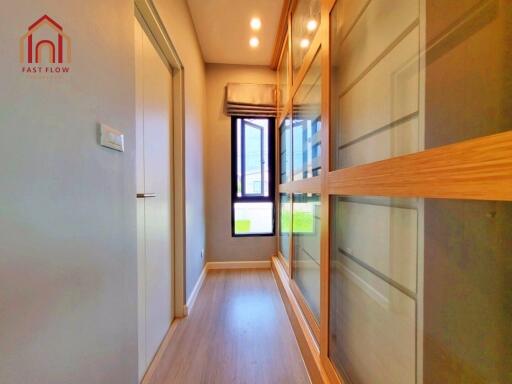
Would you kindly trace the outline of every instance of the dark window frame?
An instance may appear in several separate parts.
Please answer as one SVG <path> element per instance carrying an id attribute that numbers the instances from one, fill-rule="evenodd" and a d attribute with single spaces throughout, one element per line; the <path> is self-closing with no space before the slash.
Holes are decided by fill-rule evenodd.
<path id="1" fill-rule="evenodd" d="M 241 169 L 242 173 L 241 182 L 241 192 L 242 196 L 251 197 L 264 197 L 264 171 L 265 167 L 264 160 L 264 143 L 263 136 L 264 138 L 263 128 L 247 121 L 244 119 L 242 119 L 241 128 Z M 261 181 L 260 188 L 261 193 L 254 193 L 252 194 L 246 193 L 246 159 L 244 155 L 246 151 L 246 142 L 245 137 L 246 133 L 245 126 L 247 125 L 252 126 L 252 128 L 259 130 L 261 139 L 260 146 L 260 177 Z M 269 133 L 270 136 L 270 130 Z"/>
<path id="2" fill-rule="evenodd" d="M 231 116 L 231 227 L 232 237 L 260 237 L 275 236 L 275 212 L 276 208 L 275 195 L 275 118 L 270 117 L 252 116 Z M 245 188 L 244 183 L 245 179 L 244 154 L 244 142 L 243 144 L 244 129 L 242 129 L 241 153 L 242 189 L 242 196 L 238 196 L 237 185 L 238 179 L 237 175 L 238 169 L 238 146 L 237 119 L 264 119 L 268 121 L 268 142 L 269 196 L 263 196 L 265 188 L 262 183 L 262 195 L 249 194 L 245 194 Z M 245 203 L 256 202 L 265 202 L 272 203 L 272 232 L 266 233 L 257 233 L 235 234 L 235 203 Z M 262 139 L 262 146 L 264 145 Z M 262 170 L 264 165 L 262 163 Z"/>

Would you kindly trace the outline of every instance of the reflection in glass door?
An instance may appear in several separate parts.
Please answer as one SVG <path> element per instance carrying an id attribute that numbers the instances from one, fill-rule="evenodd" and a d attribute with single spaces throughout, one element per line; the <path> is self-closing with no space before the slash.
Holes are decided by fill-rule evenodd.
<path id="1" fill-rule="evenodd" d="M 312 312 L 317 323 L 320 318 L 320 196 L 316 194 L 294 194 L 293 199 L 293 243 L 294 247 L 293 260 L 293 278 L 300 290 L 309 308 Z"/>
<path id="2" fill-rule="evenodd" d="M 321 167 L 321 89 L 322 85 L 321 68 L 321 55 L 318 51 L 293 99 L 293 179 L 298 180 L 305 179 L 320 175 Z"/>
<path id="3" fill-rule="evenodd" d="M 279 251 L 281 255 L 284 259 L 287 264 L 290 258 L 290 242 L 292 219 L 292 208 L 291 195 L 282 193 L 280 195 L 280 211 L 279 215 L 280 219 L 279 228 Z"/>

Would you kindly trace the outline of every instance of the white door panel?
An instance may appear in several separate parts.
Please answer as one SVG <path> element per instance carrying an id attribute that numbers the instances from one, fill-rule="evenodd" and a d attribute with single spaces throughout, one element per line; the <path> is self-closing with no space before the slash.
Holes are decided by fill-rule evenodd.
<path id="1" fill-rule="evenodd" d="M 163 339 L 173 318 L 173 289 L 172 278 L 173 274 L 171 224 L 171 151 L 170 140 L 171 74 L 141 26 L 136 21 L 136 40 L 137 130 L 137 193 L 154 194 L 154 197 L 138 198 L 139 239 L 139 379 L 142 377 Z"/>
<path id="2" fill-rule="evenodd" d="M 137 199 L 137 260 L 138 282 L 138 369 L 139 381 L 141 381 L 146 370 L 146 304 L 145 297 L 146 295 L 145 284 L 145 205 L 143 199 Z M 141 76 L 143 65 L 143 30 L 139 23 L 135 20 L 135 68 L 136 74 L 135 78 L 136 82 L 136 143 L 136 184 L 137 192 L 144 192 L 144 173 L 143 150 L 144 139 L 143 130 L 143 77 Z"/>
<path id="3" fill-rule="evenodd" d="M 171 232 L 170 221 L 170 139 L 169 134 L 171 95 L 171 75 L 145 33 L 143 37 L 144 63 L 143 73 L 144 83 L 144 163 L 145 174 L 144 181 L 146 193 L 155 193 L 157 197 L 145 199 L 146 233 L 146 292 L 147 322 L 149 326 L 146 333 L 147 337 L 147 358 L 151 360 L 167 331 L 172 319 L 171 286 L 171 259 L 170 236 Z"/>

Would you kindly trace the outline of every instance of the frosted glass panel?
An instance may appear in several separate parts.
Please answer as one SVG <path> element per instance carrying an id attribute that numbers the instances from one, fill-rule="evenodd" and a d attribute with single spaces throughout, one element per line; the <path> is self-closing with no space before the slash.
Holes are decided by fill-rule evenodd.
<path id="1" fill-rule="evenodd" d="M 316 56 L 293 100 L 293 179 L 298 180 L 319 175 L 321 170 L 321 60 L 320 51 Z"/>
<path id="2" fill-rule="evenodd" d="M 418 226 L 418 199 L 395 199 L 372 197 L 332 197 L 333 208 L 330 271 L 330 358 L 338 369 L 354 384 L 414 384 L 416 357 L 416 309 Z"/>
<path id="3" fill-rule="evenodd" d="M 320 26 L 321 0 L 299 0 L 292 14 L 292 62 L 294 79 L 303 62 L 304 58 Z"/>
<path id="4" fill-rule="evenodd" d="M 434 47 L 426 52 L 425 116 L 425 148 L 430 148 L 505 131 L 512 129 L 512 82 L 510 76 L 512 72 L 512 52 L 511 48 L 512 25 L 512 2 L 504 0 L 464 0 L 448 0 L 444 1 L 426 1 L 426 44 Z"/>
<path id="5" fill-rule="evenodd" d="M 291 170 L 292 162 L 292 121 L 288 115 L 283 121 L 280 127 L 280 183 L 286 183 L 292 181 L 292 168 Z"/>
<path id="6" fill-rule="evenodd" d="M 393 1 L 373 1 L 364 9 L 364 1 L 338 1 L 331 13 L 331 128 L 334 134 L 334 143 L 331 156 L 335 168 L 347 167 L 385 159 L 396 156 L 419 151 L 421 146 L 419 128 L 419 27 L 409 28 L 419 14 L 419 1 L 395 0 Z M 361 12 L 360 18 L 355 16 Z"/>
<path id="7" fill-rule="evenodd" d="M 330 302 L 329 355 L 336 368 L 354 384 L 512 383 L 512 202 L 433 199 L 393 199 L 353 196 L 332 198 L 330 269 Z M 350 167 L 501 132 L 512 129 L 512 51 L 510 47 L 512 32 L 512 2 L 501 0 L 464 0 L 417 1 L 401 0 L 344 1 L 338 0 L 330 14 L 331 58 L 330 126 L 332 131 L 330 161 L 334 168 Z"/>
<path id="8" fill-rule="evenodd" d="M 489 383 L 503 384 L 512 382 L 510 363 L 512 359 L 512 237 L 512 202 L 429 199 L 393 199 L 351 196 L 330 198 L 333 207 L 331 226 L 329 328 L 329 357 L 339 372 L 353 384 L 405 384 L 419 382 L 423 384 L 456 383 L 472 384 Z"/>
<path id="9" fill-rule="evenodd" d="M 509 46 L 512 33 L 512 3 L 498 0 L 467 0 L 425 1 L 424 13 L 420 12 L 420 1 L 403 0 L 345 1 L 338 0 L 330 15 L 331 56 L 330 125 L 332 131 L 331 162 L 334 168 L 343 168 L 377 161 L 505 131 L 512 129 L 512 83 L 509 78 L 512 71 L 512 51 Z M 425 67 L 420 76 L 421 60 Z"/>
<path id="10" fill-rule="evenodd" d="M 379 198 L 354 198 L 338 198 L 336 204 L 336 228 L 340 235 L 336 237 L 337 241 L 336 247 L 338 251 L 366 265 L 370 268 L 392 280 L 410 292 L 416 292 L 417 246 L 418 216 L 416 200 Z"/>
<path id="11" fill-rule="evenodd" d="M 448 200 L 427 199 L 425 203 L 424 298 L 424 330 L 423 370 L 425 384 L 450 383 L 478 384 L 483 383 L 512 384 L 512 203 L 508 202 Z"/>
<path id="12" fill-rule="evenodd" d="M 315 194 L 294 194 L 293 203 L 293 239 L 294 247 L 293 270 L 293 277 L 300 289 L 305 299 L 317 320 L 320 318 L 320 196 Z"/>
<path id="13" fill-rule="evenodd" d="M 330 357 L 338 369 L 345 374 L 351 384 L 415 384 L 415 301 L 411 298 L 339 252 L 331 262 L 331 285 L 332 295 L 330 311 Z"/>
<path id="14" fill-rule="evenodd" d="M 289 64 L 289 55 L 287 39 L 285 39 L 284 47 L 281 58 L 278 71 L 279 77 L 279 112 L 281 112 L 286 104 L 288 100 L 289 96 L 288 92 L 289 80 L 288 70 Z"/>

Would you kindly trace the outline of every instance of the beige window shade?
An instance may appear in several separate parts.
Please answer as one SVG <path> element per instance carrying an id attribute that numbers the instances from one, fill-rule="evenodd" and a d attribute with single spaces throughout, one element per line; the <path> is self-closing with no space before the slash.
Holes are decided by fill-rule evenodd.
<path id="1" fill-rule="evenodd" d="M 226 112 L 228 115 L 247 116 L 257 116 L 272 117 L 276 116 L 276 86 L 271 84 L 246 84 L 228 83 L 226 87 Z"/>

